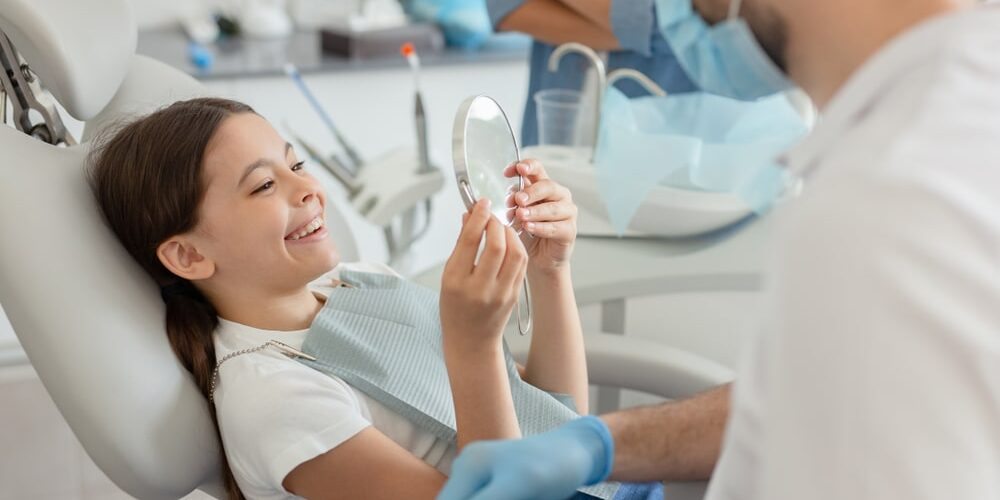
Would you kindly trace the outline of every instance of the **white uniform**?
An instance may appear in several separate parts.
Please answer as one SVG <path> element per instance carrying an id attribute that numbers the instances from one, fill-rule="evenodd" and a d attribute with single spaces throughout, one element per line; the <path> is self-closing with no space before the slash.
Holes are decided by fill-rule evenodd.
<path id="1" fill-rule="evenodd" d="M 791 169 L 805 175 L 804 195 L 778 210 L 761 335 L 748 352 L 735 386 L 733 408 L 722 455 L 708 494 L 709 499 L 773 500 L 1000 499 L 1000 7 L 986 6 L 933 19 L 898 37 L 859 69 L 831 103 L 815 133 L 788 157 Z"/>
<path id="2" fill-rule="evenodd" d="M 223 444 L 231 468 L 241 490 L 247 498 L 275 500 L 297 498 L 282 487 L 283 480 L 295 467 L 338 446 L 369 426 L 373 426 L 402 447 L 443 473 L 448 473 L 456 453 L 454 445 L 438 438 L 339 379 L 308 367 L 272 349 L 237 356 L 225 362 L 220 370 L 215 402 Z M 254 347 L 274 339 L 300 349 L 309 330 L 287 332 L 262 330 L 222 319 L 215 335 L 216 357 L 220 359 L 229 353 Z M 331 282 L 344 268 L 362 272 L 395 274 L 388 266 L 376 264 L 343 264 L 309 285 L 312 291 L 325 297 L 335 289 Z"/>

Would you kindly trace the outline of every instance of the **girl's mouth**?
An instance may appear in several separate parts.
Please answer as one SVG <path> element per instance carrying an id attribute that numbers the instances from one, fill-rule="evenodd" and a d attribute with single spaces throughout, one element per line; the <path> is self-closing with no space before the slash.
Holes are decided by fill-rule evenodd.
<path id="1" fill-rule="evenodd" d="M 319 237 L 321 233 L 326 234 L 325 225 L 321 216 L 318 216 L 306 224 L 297 231 L 285 237 L 285 241 L 297 241 L 301 239 L 314 239 L 313 237 Z"/>

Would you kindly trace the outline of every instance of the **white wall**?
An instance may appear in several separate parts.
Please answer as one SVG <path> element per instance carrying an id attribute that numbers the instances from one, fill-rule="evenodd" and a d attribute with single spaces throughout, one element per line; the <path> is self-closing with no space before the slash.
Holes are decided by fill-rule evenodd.
<path id="1" fill-rule="evenodd" d="M 167 25 L 175 24 L 178 19 L 194 12 L 210 11 L 213 6 L 220 4 L 221 0 L 176 0 L 165 2 L 161 0 L 132 0 L 134 16 L 140 29 L 161 27 Z"/>

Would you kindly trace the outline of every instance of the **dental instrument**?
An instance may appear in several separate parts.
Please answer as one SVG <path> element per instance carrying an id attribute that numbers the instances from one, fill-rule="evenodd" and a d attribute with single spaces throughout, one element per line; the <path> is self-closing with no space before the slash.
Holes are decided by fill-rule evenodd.
<path id="1" fill-rule="evenodd" d="M 336 156 L 326 156 L 320 153 L 318 149 L 293 130 L 286 120 L 283 125 L 293 140 L 302 146 L 306 153 L 329 172 L 335 179 L 341 183 L 348 192 L 348 198 L 353 199 L 360 191 L 360 187 L 354 176 L 339 160 Z"/>
<path id="2" fill-rule="evenodd" d="M 46 143 L 72 145 L 78 143 L 65 127 L 56 108 L 56 101 L 48 91 L 42 88 L 36 75 L 26 63 L 22 63 L 11 40 L 0 31 L 0 86 L 10 98 L 12 106 L 12 117 L 16 127 L 20 130 Z M 32 111 L 41 116 L 42 122 L 37 124 L 32 121 Z M 0 106 L 4 112 L 4 122 L 6 122 L 6 114 L 5 105 Z"/>
<path id="3" fill-rule="evenodd" d="M 433 200 L 428 195 L 422 201 L 411 205 L 382 227 L 386 239 L 391 261 L 400 256 L 414 243 L 421 238 L 429 231 L 433 206 Z M 413 43 L 407 42 L 401 46 L 400 51 L 408 63 L 414 76 L 415 98 L 415 128 L 417 136 L 417 167 L 413 173 L 417 178 L 434 179 L 440 177 L 440 171 L 431 166 L 428 149 L 426 117 L 420 87 L 420 67 L 419 58 Z M 423 224 L 417 230 L 417 221 L 421 205 L 423 214 Z M 401 163 L 402 168 L 412 168 L 411 164 Z M 398 182 L 398 178 L 392 179 Z"/>
<path id="4" fill-rule="evenodd" d="M 428 171 L 432 168 L 430 164 L 428 146 L 427 126 L 420 84 L 420 62 L 419 57 L 412 43 L 408 42 L 401 47 L 401 52 L 407 61 L 411 69 L 414 78 L 415 98 L 415 121 L 417 137 L 417 143 L 420 161 L 419 172 L 423 173 Z"/>
<path id="5" fill-rule="evenodd" d="M 287 62 L 284 66 L 285 73 L 290 77 L 332 134 L 351 161 L 351 167 L 355 176 L 363 163 L 361 158 L 354 149 L 342 135 L 332 120 L 306 85 L 300 73 L 295 65 Z"/>

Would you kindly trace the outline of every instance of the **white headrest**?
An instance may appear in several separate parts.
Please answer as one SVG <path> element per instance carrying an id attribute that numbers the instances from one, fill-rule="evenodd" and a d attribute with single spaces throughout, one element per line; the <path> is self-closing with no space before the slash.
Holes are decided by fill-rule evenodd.
<path id="1" fill-rule="evenodd" d="M 114 96 L 98 114 L 86 122 L 81 141 L 87 142 L 94 138 L 101 130 L 120 121 L 148 114 L 166 105 L 182 100 L 210 95 L 207 89 L 199 82 L 190 76 L 161 62 L 142 55 L 133 55 L 131 68 L 123 80 L 120 87 Z"/>
<path id="2" fill-rule="evenodd" d="M 0 300 L 27 355 L 49 394 L 92 459 L 118 486 L 135 497 L 154 499 L 180 498 L 198 486 L 218 481 L 218 449 L 206 402 L 172 353 L 163 329 L 164 306 L 154 283 L 119 244 L 104 222 L 83 174 L 87 145 L 60 148 L 47 145 L 9 127 L 0 127 L 0 150 L 4 152 L 5 182 L 0 182 L 0 227 L 16 237 L 0 238 Z"/>
<path id="3" fill-rule="evenodd" d="M 111 100 L 129 69 L 136 46 L 137 33 L 130 0 L 0 0 L 0 30 L 7 34 L 20 54 L 41 80 L 43 86 L 48 89 L 69 114 L 80 120 L 86 120 L 96 115 Z"/>

